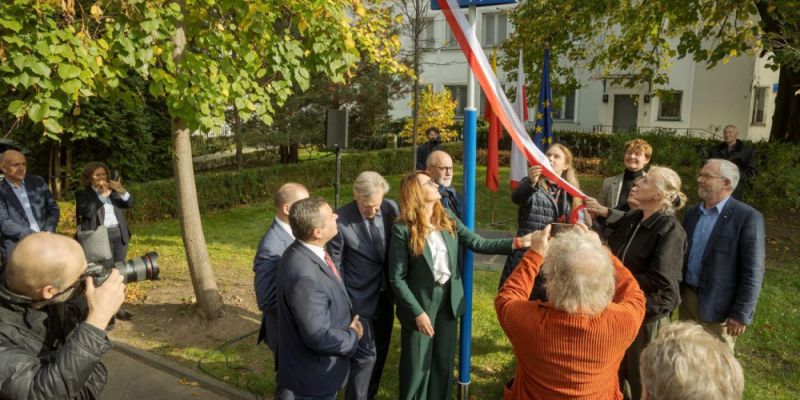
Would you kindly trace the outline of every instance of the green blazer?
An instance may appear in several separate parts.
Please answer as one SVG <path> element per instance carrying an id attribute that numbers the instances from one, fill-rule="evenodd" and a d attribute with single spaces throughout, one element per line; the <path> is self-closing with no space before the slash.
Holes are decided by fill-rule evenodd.
<path id="1" fill-rule="evenodd" d="M 397 299 L 397 316 L 402 325 L 416 326 L 414 319 L 424 312 L 431 316 L 436 314 L 431 303 L 434 286 L 433 263 L 431 248 L 426 244 L 422 255 L 412 256 L 409 241 L 409 229 L 404 223 L 398 222 L 393 225 L 388 257 L 389 279 Z M 463 289 L 461 271 L 457 264 L 458 245 L 460 244 L 476 252 L 486 254 L 512 254 L 513 239 L 486 239 L 476 234 L 466 227 L 448 211 L 449 216 L 456 224 L 456 236 L 444 231 L 442 235 L 448 251 L 451 276 L 450 305 L 454 317 L 459 318 L 464 312 Z"/>

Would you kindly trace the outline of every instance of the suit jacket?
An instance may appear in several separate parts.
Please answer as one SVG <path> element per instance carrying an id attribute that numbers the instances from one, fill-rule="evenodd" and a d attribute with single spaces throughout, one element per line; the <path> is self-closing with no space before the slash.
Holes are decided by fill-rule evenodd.
<path id="1" fill-rule="evenodd" d="M 278 265 L 277 281 L 278 329 L 279 333 L 278 354 L 278 381 L 281 386 L 301 396 L 320 396 L 332 394 L 344 387 L 349 373 L 350 357 L 356 353 L 358 339 L 355 331 L 349 328 L 353 314 L 345 286 L 322 260 L 297 240 L 285 252 Z"/>
<path id="2" fill-rule="evenodd" d="M 278 265 L 284 252 L 294 240 L 287 231 L 274 221 L 260 241 L 254 261 L 254 284 L 258 307 L 263 313 L 261 326 L 257 343 L 265 341 L 270 349 L 275 353 L 278 335 L 277 326 L 277 311 L 276 280 Z"/>
<path id="3" fill-rule="evenodd" d="M 433 261 L 430 247 L 426 243 L 422 255 L 411 255 L 408 226 L 399 222 L 393 225 L 389 254 L 390 282 L 397 299 L 397 316 L 403 326 L 416 329 L 415 318 L 424 312 L 431 316 L 437 311 L 432 309 L 432 296 L 435 283 L 433 272 Z M 464 226 L 452 213 L 447 212 L 456 225 L 456 235 L 443 231 L 442 236 L 448 251 L 451 276 L 450 281 L 450 309 L 454 317 L 460 317 L 464 312 L 463 290 L 461 272 L 457 265 L 457 253 L 459 244 L 476 252 L 486 254 L 511 254 L 513 239 L 484 239 Z"/>
<path id="4" fill-rule="evenodd" d="M 702 258 L 698 289 L 699 305 L 699 317 L 706 322 L 719 322 L 729 318 L 745 324 L 751 324 L 764 275 L 765 241 L 765 230 L 762 214 L 750 206 L 731 197 L 722 210 L 715 225 L 710 234 L 706 248 Z M 700 216 L 699 204 L 687 210 L 683 223 L 688 241 L 688 248 L 684 262 L 684 277 L 686 273 L 689 252 L 693 245 L 693 234 Z"/>
<path id="5" fill-rule="evenodd" d="M 77 223 L 82 231 L 93 231 L 103 224 L 105 216 L 105 209 L 102 202 L 95 191 L 90 187 L 82 189 L 75 192 L 76 205 L 76 211 Z M 113 190 L 109 196 L 114 210 L 114 214 L 121 229 L 121 238 L 123 243 L 128 243 L 130 239 L 130 233 L 123 210 L 132 207 L 133 203 L 133 196 L 129 193 L 128 200 L 123 200 L 120 194 Z"/>
<path id="6" fill-rule="evenodd" d="M 600 204 L 609 208 L 614 208 L 618 204 L 623 182 L 624 173 L 618 175 L 612 176 L 604 179 L 600 195 L 597 199 Z"/>
<path id="7" fill-rule="evenodd" d="M 374 247 L 367 227 L 355 201 L 340 207 L 336 212 L 338 216 L 337 222 L 338 232 L 337 236 L 328 243 L 331 257 L 336 265 L 341 269 L 344 282 L 353 305 L 354 313 L 366 318 L 372 318 L 376 310 L 381 290 L 388 290 L 388 273 L 386 265 L 389 240 L 391 236 L 391 227 L 399 212 L 397 204 L 392 200 L 384 199 L 380 208 L 383 225 L 384 258 L 382 259 Z"/>
<path id="8" fill-rule="evenodd" d="M 30 228 L 30 224 L 23 207 L 7 180 L 3 179 L 0 185 L 0 232 L 2 236 L 2 242 L 0 246 L 3 258 L 7 262 L 9 256 L 18 241 L 34 232 Z M 59 221 L 59 209 L 44 179 L 37 176 L 26 176 L 23 181 L 29 198 L 30 205 L 41 231 L 54 232 Z"/>

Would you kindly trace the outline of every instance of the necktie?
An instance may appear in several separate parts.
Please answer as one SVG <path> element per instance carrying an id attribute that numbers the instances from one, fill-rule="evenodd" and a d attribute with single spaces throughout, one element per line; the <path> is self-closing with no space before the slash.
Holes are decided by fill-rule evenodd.
<path id="1" fill-rule="evenodd" d="M 326 263 L 334 275 L 338 280 L 341 280 L 339 273 L 332 260 L 327 252 L 325 252 L 324 255 L 324 259 Z"/>
<path id="2" fill-rule="evenodd" d="M 385 246 L 379 229 L 376 223 L 375 218 L 370 218 L 368 224 L 373 246 L 382 262 L 385 258 Z"/>

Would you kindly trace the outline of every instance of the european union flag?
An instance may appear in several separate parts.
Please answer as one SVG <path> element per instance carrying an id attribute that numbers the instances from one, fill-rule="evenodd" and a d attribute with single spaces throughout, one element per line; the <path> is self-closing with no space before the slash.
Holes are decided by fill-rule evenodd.
<path id="1" fill-rule="evenodd" d="M 553 106 L 549 75 L 549 49 L 545 49 L 544 56 L 544 61 L 542 69 L 542 78 L 539 95 L 536 115 L 535 116 L 534 142 L 539 149 L 543 152 L 554 142 L 552 130 L 553 118 L 552 106 Z"/>

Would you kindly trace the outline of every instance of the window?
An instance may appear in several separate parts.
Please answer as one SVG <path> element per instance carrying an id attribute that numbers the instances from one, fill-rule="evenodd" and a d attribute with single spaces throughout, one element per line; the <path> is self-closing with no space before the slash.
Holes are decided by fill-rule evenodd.
<path id="1" fill-rule="evenodd" d="M 559 120 L 563 120 L 574 121 L 576 114 L 576 91 L 572 91 L 570 94 L 561 97 L 560 106 L 556 107 L 553 111 L 554 119 Z"/>
<path id="2" fill-rule="evenodd" d="M 455 101 L 456 105 L 455 116 L 458 117 L 463 118 L 463 111 L 467 104 L 467 85 L 445 85 L 446 90 L 450 91 L 451 95 Z"/>
<path id="3" fill-rule="evenodd" d="M 669 91 L 661 93 L 660 95 L 658 120 L 671 121 L 678 121 L 681 119 L 682 91 Z"/>
<path id="4" fill-rule="evenodd" d="M 764 124 L 765 120 L 764 116 L 766 95 L 768 87 L 754 87 L 752 118 L 751 124 Z"/>
<path id="5" fill-rule="evenodd" d="M 491 13 L 491 14 L 482 14 L 482 23 L 483 47 L 489 47 L 499 45 L 508 37 L 508 17 L 506 13 Z"/>
<path id="6" fill-rule="evenodd" d="M 451 28 L 447 24 L 446 28 L 445 43 L 445 47 L 450 48 L 459 48 L 459 45 L 455 37 Z M 467 14 L 465 13 L 464 15 L 466 19 L 467 18 Z"/>
<path id="7" fill-rule="evenodd" d="M 434 48 L 436 44 L 435 39 L 435 20 L 432 18 L 427 18 L 423 20 L 422 31 L 420 37 L 420 47 L 423 49 L 427 49 Z"/>

